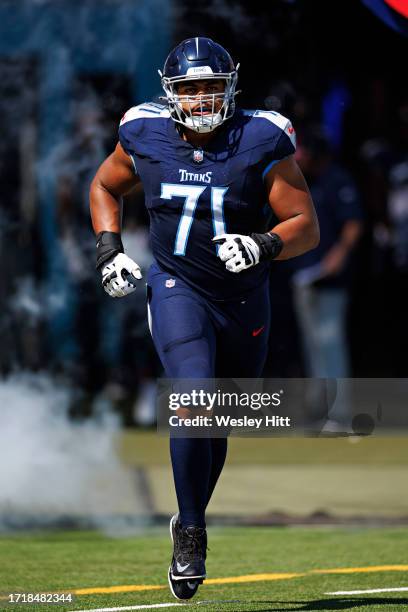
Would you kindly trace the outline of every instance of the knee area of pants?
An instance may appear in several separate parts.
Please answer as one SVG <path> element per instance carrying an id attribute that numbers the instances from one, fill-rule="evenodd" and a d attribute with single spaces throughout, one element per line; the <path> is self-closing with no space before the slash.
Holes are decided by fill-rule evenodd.
<path id="1" fill-rule="evenodd" d="M 181 379 L 198 378 L 196 379 L 205 378 L 211 378 L 215 375 L 211 370 L 209 363 L 206 360 L 194 357 L 190 358 L 183 361 L 184 362 L 179 363 L 175 377 Z"/>

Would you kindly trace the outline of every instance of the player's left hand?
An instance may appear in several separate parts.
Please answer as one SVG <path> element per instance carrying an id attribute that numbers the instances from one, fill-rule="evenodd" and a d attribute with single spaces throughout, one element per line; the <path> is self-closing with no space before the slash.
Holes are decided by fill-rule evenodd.
<path id="1" fill-rule="evenodd" d="M 223 234 L 214 237 L 213 241 L 219 244 L 218 257 L 226 264 L 226 269 L 231 272 L 238 273 L 254 266 L 258 264 L 260 260 L 260 250 L 259 246 L 250 236 L 235 234 Z"/>

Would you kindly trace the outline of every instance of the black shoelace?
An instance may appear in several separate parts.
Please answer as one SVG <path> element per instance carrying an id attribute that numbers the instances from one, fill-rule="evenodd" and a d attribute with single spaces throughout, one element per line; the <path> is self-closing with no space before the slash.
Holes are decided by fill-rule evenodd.
<path id="1" fill-rule="evenodd" d="M 182 562 L 192 562 L 205 556 L 205 530 L 201 528 L 196 528 L 192 529 L 188 527 L 180 530 L 180 539 L 179 552 Z"/>

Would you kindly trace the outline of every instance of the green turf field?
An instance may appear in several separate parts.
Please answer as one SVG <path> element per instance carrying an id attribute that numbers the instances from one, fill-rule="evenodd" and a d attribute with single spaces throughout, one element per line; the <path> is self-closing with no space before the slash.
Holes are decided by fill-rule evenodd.
<path id="1" fill-rule="evenodd" d="M 408 591 L 350 595 L 331 595 L 326 593 L 371 589 L 408 588 L 408 529 L 394 528 L 264 528 L 251 527 L 231 528 L 211 527 L 209 533 L 208 582 L 201 587 L 194 601 L 189 607 L 212 611 L 232 611 L 341 610 L 404 611 L 408 609 Z M 166 528 L 156 528 L 137 536 L 113 539 L 96 532 L 86 531 L 31 533 L 0 536 L 0 591 L 3 597 L 8 593 L 61 591 L 74 593 L 75 601 L 68 605 L 8 604 L 6 599 L 0 600 L 0 610 L 87 610 L 177 603 L 167 588 L 166 574 L 170 557 L 170 541 Z M 168 609 L 162 607 L 141 609 Z"/>

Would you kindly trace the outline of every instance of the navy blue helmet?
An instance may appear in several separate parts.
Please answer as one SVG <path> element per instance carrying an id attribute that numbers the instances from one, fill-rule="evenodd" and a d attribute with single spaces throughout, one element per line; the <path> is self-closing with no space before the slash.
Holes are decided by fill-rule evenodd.
<path id="1" fill-rule="evenodd" d="M 234 99 L 236 94 L 237 72 L 239 64 L 235 67 L 233 60 L 227 51 L 220 45 L 208 38 L 202 37 L 195 37 L 183 41 L 172 50 L 166 59 L 163 70 L 159 72 L 171 115 L 174 121 L 190 129 L 200 132 L 208 132 L 216 128 L 233 114 L 235 107 Z M 225 80 L 224 92 L 195 96 L 178 95 L 178 85 L 187 81 L 196 81 L 200 79 L 205 80 Z"/>

